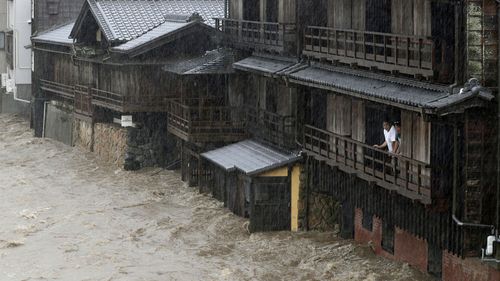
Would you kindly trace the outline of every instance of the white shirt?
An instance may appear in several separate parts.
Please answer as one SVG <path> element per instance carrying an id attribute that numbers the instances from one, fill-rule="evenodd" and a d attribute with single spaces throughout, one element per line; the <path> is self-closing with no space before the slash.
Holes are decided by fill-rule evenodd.
<path id="1" fill-rule="evenodd" d="M 388 131 L 384 129 L 384 135 L 385 139 L 388 149 L 389 152 L 393 152 L 393 142 L 397 141 L 396 140 L 396 130 L 394 126 L 392 126 L 389 131 Z"/>

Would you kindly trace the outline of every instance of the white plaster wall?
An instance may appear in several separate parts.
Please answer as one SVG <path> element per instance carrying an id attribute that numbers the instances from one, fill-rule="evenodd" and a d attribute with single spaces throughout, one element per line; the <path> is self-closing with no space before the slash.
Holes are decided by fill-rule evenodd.
<path id="1" fill-rule="evenodd" d="M 15 85 L 26 84 L 31 84 L 31 49 L 25 47 L 31 45 L 30 36 L 31 38 L 31 0 L 16 0 L 14 1 L 7 1 L 8 5 L 8 23 L 9 29 L 13 31 L 14 43 L 14 70 L 9 72 L 11 77 L 15 80 Z"/>

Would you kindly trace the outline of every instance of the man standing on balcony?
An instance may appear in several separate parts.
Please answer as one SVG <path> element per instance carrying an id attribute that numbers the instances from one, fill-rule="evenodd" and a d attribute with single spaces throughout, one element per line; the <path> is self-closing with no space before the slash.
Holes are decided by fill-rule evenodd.
<path id="1" fill-rule="evenodd" d="M 385 142 L 382 144 L 378 145 L 374 145 L 375 148 L 382 149 L 387 149 L 391 153 L 395 153 L 398 149 L 397 135 L 395 127 L 388 121 L 384 121 L 383 123 Z"/>

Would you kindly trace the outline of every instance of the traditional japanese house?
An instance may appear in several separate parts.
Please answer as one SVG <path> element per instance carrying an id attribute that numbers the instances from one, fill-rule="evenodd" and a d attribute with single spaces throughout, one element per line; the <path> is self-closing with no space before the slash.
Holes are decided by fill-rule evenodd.
<path id="1" fill-rule="evenodd" d="M 38 85 L 38 96 L 45 100 L 45 110 L 39 110 L 38 120 L 45 120 L 35 129 L 40 135 L 52 126 L 59 128 L 61 124 L 48 122 L 46 117 L 52 105 L 69 112 L 75 120 L 63 134 L 70 134 L 72 143 L 95 151 L 108 160 L 133 168 L 155 165 L 167 166 L 177 159 L 176 140 L 168 131 L 181 136 L 186 125 L 183 120 L 172 118 L 178 115 L 191 117 L 199 112 L 190 111 L 197 105 L 207 102 L 223 105 L 225 87 L 212 87 L 221 81 L 224 82 L 224 76 L 231 69 L 227 66 L 231 61 L 231 55 L 218 49 L 214 34 L 215 18 L 224 15 L 224 2 L 211 0 L 194 1 L 186 0 L 166 1 L 129 1 L 89 0 L 84 3 L 76 20 L 33 37 L 35 53 L 35 63 Z M 131 121 L 132 128 L 124 128 L 112 124 L 119 120 Z M 186 111 L 186 102 L 192 107 Z"/>
<path id="2" fill-rule="evenodd" d="M 494 95 L 488 88 L 498 89 L 498 36 L 494 1 L 415 1 L 385 0 L 351 1 L 318 1 L 317 18 L 306 13 L 299 15 L 299 24 L 303 25 L 302 52 L 308 63 L 286 71 L 287 80 L 297 91 L 298 138 L 305 156 L 305 173 L 306 207 L 303 211 L 302 222 L 306 229 L 322 218 L 311 212 L 319 197 L 329 196 L 340 204 L 342 235 L 363 242 L 373 241 L 377 253 L 412 264 L 422 270 L 455 281 L 470 265 L 463 263 L 458 271 L 451 268 L 462 257 L 479 257 L 489 235 L 498 227 L 498 212 L 496 199 L 496 151 L 497 135 L 496 124 L 491 118 L 495 113 Z M 399 153 L 391 153 L 372 146 L 384 142 L 382 124 L 384 120 L 401 123 Z M 470 26 L 479 22 L 493 32 L 479 33 Z M 479 56 L 484 70 L 480 74 L 475 66 Z M 302 1 L 298 8 L 306 12 L 307 1 Z M 468 37 L 470 45 L 460 44 Z M 477 43 L 482 48 L 469 49 Z"/>
<path id="3" fill-rule="evenodd" d="M 222 39 L 221 44 L 232 49 L 236 59 L 232 66 L 235 72 L 228 76 L 227 88 L 229 104 L 239 112 L 232 120 L 242 120 L 248 140 L 200 154 L 202 159 L 199 170 L 201 190 L 210 192 L 236 214 L 250 218 L 250 227 L 252 231 L 289 230 L 291 226 L 290 211 L 291 186 L 293 166 L 287 160 L 297 161 L 298 150 L 295 139 L 296 113 L 296 90 L 287 86 L 282 73 L 297 64 L 297 37 L 295 21 L 295 1 L 282 0 L 246 1 L 228 1 L 228 17 L 216 19 L 216 27 Z M 265 172 L 280 175 L 270 177 Z M 277 173 L 276 168 L 282 168 Z"/>

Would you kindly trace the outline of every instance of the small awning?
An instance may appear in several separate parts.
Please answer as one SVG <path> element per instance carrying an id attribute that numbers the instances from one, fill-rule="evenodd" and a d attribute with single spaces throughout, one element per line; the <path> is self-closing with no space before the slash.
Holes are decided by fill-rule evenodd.
<path id="1" fill-rule="evenodd" d="M 207 52 L 203 55 L 195 57 L 180 58 L 182 57 L 173 58 L 166 62 L 162 69 L 165 71 L 174 73 L 180 75 L 190 75 L 213 74 L 230 74 L 234 72 L 232 65 L 234 58 L 233 53 L 228 51 L 218 49 Z"/>
<path id="2" fill-rule="evenodd" d="M 44 32 L 32 38 L 33 42 L 38 43 L 47 43 L 57 45 L 70 46 L 73 44 L 73 40 L 69 38 L 70 33 L 75 23 L 71 23 L 56 28 L 46 32 Z"/>
<path id="3" fill-rule="evenodd" d="M 409 110 L 424 112 L 428 114 L 440 114 L 444 108 L 450 108 L 450 106 L 465 103 L 469 103 L 464 106 L 473 107 L 484 106 L 483 101 L 491 101 L 492 96 L 486 92 L 482 91 L 471 91 L 460 94 L 451 94 L 446 87 L 434 85 L 417 81 L 411 81 L 407 79 L 392 79 L 392 80 L 381 78 L 376 75 L 369 73 L 364 74 L 336 67 L 323 67 L 319 65 L 313 65 L 307 67 L 295 68 L 295 70 L 289 71 L 286 75 L 291 83 L 326 89 L 343 94 L 354 96 L 363 99 L 370 100 L 381 103 L 385 103 Z M 479 98 L 478 102 L 470 103 L 470 99 Z"/>
<path id="4" fill-rule="evenodd" d="M 283 59 L 283 60 L 276 58 L 272 58 L 256 56 L 251 56 L 235 63 L 233 65 L 234 68 L 239 70 L 246 71 L 254 72 L 268 76 L 273 76 L 271 75 L 277 74 L 297 64 L 295 61 Z"/>
<path id="5" fill-rule="evenodd" d="M 227 146 L 201 154 L 202 157 L 217 165 L 228 172 L 238 170 L 249 176 L 260 174 L 264 172 L 279 168 L 295 162 L 302 158 L 298 154 L 292 153 L 286 154 L 252 140 L 246 140 L 241 142 Z"/>

